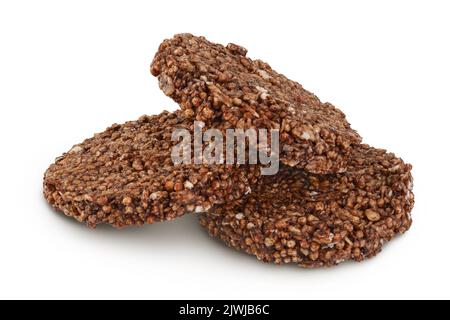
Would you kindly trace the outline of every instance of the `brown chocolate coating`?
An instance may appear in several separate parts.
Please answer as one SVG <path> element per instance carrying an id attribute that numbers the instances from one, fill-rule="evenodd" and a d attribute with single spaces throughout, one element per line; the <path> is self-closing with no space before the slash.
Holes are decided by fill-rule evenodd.
<path id="1" fill-rule="evenodd" d="M 108 223 L 116 227 L 141 224 L 173 219 L 187 212 L 202 212 L 217 204 L 238 199 L 248 192 L 250 183 L 259 173 L 256 166 L 196 165 L 174 165 L 171 158 L 172 147 L 178 142 L 171 142 L 172 132 L 177 128 L 184 128 L 193 131 L 193 120 L 184 118 L 180 112 L 171 113 L 164 112 L 155 116 L 143 116 L 138 120 L 119 125 L 115 125 L 74 147 L 57 160 L 47 171 L 44 178 L 44 195 L 48 202 L 59 211 L 93 227 L 101 223 Z"/>
<path id="2" fill-rule="evenodd" d="M 253 189 L 250 195 L 231 204 L 219 206 L 208 213 L 199 214 L 200 222 L 211 235 L 224 241 L 229 246 L 256 256 L 259 260 L 277 263 L 295 263 L 304 267 L 326 267 L 336 265 L 347 260 L 361 261 L 374 256 L 381 251 L 383 243 L 408 230 L 412 222 L 410 212 L 414 204 L 412 189 L 413 181 L 410 166 L 392 154 L 366 145 L 362 145 L 355 148 L 350 159 L 348 172 L 343 174 L 321 175 L 310 174 L 295 168 L 283 167 L 277 175 L 264 177 Z"/>
<path id="3" fill-rule="evenodd" d="M 220 119 L 218 129 L 237 128 L 246 129 L 250 128 L 279 129 L 281 146 L 280 159 L 284 164 L 294 167 L 301 168 L 314 173 L 328 173 L 345 172 L 352 145 L 361 143 L 360 137 L 350 126 L 342 112 L 329 103 L 323 103 L 313 94 L 307 91 L 299 84 L 274 71 L 268 64 L 258 60 L 254 61 L 246 57 L 247 50 L 231 43 L 227 47 L 211 43 L 203 37 L 198 37 L 188 34 L 180 34 L 169 40 L 165 40 L 160 46 L 151 65 L 151 73 L 158 78 L 160 87 L 165 94 L 177 102 L 184 111 L 185 115 L 206 122 L 211 128 L 211 120 Z"/>

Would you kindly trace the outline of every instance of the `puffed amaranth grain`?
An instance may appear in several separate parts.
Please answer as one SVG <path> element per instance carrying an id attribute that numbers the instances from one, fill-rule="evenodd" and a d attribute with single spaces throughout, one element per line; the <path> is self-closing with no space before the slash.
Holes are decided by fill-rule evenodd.
<path id="1" fill-rule="evenodd" d="M 226 47 L 210 42 L 203 37 L 198 37 L 188 34 L 179 34 L 161 44 L 151 66 L 151 73 L 158 78 L 160 87 L 164 93 L 180 104 L 186 115 L 208 123 L 217 118 L 221 120 L 219 129 L 235 128 L 280 129 L 281 157 L 283 163 L 293 167 L 301 168 L 314 173 L 333 173 L 345 171 L 352 145 L 360 143 L 360 137 L 350 126 L 342 112 L 329 103 L 323 103 L 313 94 L 307 91 L 299 84 L 274 71 L 268 64 L 258 60 L 254 61 L 246 57 L 247 50 L 234 44 L 230 44 Z"/>
<path id="2" fill-rule="evenodd" d="M 232 204 L 217 207 L 210 212 L 199 215 L 200 222 L 208 230 L 211 235 L 220 239 L 230 246 L 256 256 L 261 261 L 279 263 L 294 263 L 304 267 L 327 267 L 336 265 L 347 260 L 361 261 L 374 256 L 381 251 L 383 243 L 408 230 L 412 222 L 410 213 L 414 204 L 414 197 L 412 191 L 413 181 L 411 173 L 411 166 L 392 154 L 366 145 L 362 145 L 354 150 L 349 165 L 349 170 L 346 174 L 318 175 L 285 166 L 277 175 L 264 177 L 253 189 L 252 194 Z"/>
<path id="3" fill-rule="evenodd" d="M 207 210 L 216 204 L 238 199 L 248 192 L 250 183 L 259 173 L 255 166 L 199 165 L 174 165 L 171 158 L 172 147 L 178 142 L 171 140 L 172 132 L 176 129 L 183 128 L 193 132 L 193 123 L 191 119 L 185 119 L 179 111 L 174 113 L 165 112 L 155 116 L 143 116 L 139 120 L 112 126 L 105 131 L 75 146 L 61 157 L 46 171 L 44 179 L 44 194 L 49 203 L 59 211 L 93 227 L 101 223 L 108 223 L 116 227 L 121 227 L 174 219 L 188 212 L 201 212 Z"/>

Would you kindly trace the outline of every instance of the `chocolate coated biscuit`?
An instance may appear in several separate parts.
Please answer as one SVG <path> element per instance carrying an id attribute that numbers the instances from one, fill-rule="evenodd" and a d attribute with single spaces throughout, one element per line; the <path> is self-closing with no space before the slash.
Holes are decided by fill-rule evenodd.
<path id="1" fill-rule="evenodd" d="M 115 125 L 74 147 L 57 160 L 47 171 L 44 178 L 44 195 L 48 202 L 59 211 L 93 227 L 101 223 L 109 223 L 116 227 L 167 220 L 171 220 L 187 212 L 203 212 L 216 204 L 238 199 L 248 192 L 250 183 L 259 173 L 255 166 L 197 165 L 174 165 L 171 158 L 172 147 L 178 142 L 171 141 L 172 132 L 178 128 L 185 128 L 192 132 L 193 122 L 183 117 L 181 112 L 170 113 L 166 112 L 155 116 L 143 116 L 138 120 L 119 125 Z"/>
<path id="2" fill-rule="evenodd" d="M 336 265 L 347 260 L 361 261 L 375 255 L 381 251 L 383 243 L 408 230 L 412 222 L 410 212 L 414 204 L 412 189 L 413 183 L 410 166 L 392 154 L 364 145 L 353 150 L 348 172 L 344 174 L 320 175 L 311 174 L 299 169 L 283 167 L 278 175 L 266 176 L 253 188 L 253 192 L 246 197 L 231 204 L 219 206 L 208 213 L 199 214 L 200 223 L 208 230 L 211 235 L 222 240 L 229 246 L 256 256 L 259 260 L 277 263 L 295 263 L 304 267 L 326 267 Z"/>
<path id="3" fill-rule="evenodd" d="M 285 164 L 315 173 L 333 173 L 345 171 L 352 145 L 359 144 L 362 139 L 350 126 L 342 112 L 329 103 L 323 103 L 313 94 L 307 91 L 299 84 L 274 71 L 268 64 L 258 60 L 254 61 L 246 57 L 247 50 L 231 43 L 227 47 L 209 42 L 203 37 L 198 37 L 188 34 L 180 34 L 169 40 L 165 40 L 160 46 L 151 65 L 151 73 L 158 78 L 160 87 L 165 94 L 177 102 L 185 112 L 186 116 L 206 122 L 210 126 L 211 121 L 218 119 L 220 129 L 234 128 L 279 129 L 281 149 L 280 159 Z"/>

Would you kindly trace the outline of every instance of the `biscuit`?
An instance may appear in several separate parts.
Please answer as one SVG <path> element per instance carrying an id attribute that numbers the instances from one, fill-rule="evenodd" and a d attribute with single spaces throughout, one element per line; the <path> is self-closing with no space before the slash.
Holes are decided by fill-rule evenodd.
<path id="1" fill-rule="evenodd" d="M 255 256 L 264 262 L 285 263 L 294 263 L 304 267 L 327 267 L 336 265 L 347 260 L 361 261 L 374 256 L 381 251 L 383 243 L 392 239 L 398 234 L 402 234 L 410 228 L 412 221 L 410 213 L 414 204 L 414 197 L 412 191 L 413 182 L 410 165 L 390 153 L 361 144 L 353 150 L 349 163 L 348 173 L 343 174 L 317 175 L 294 168 L 284 166 L 277 175 L 264 177 L 252 188 L 253 192 L 246 197 L 231 203 L 213 208 L 212 212 L 199 214 L 200 223 L 213 236 L 222 240 L 229 246 Z"/>
<path id="2" fill-rule="evenodd" d="M 151 65 L 151 73 L 158 78 L 160 87 L 164 93 L 178 103 L 184 111 L 185 115 L 206 123 L 211 127 L 211 120 L 220 119 L 218 129 L 238 128 L 243 129 L 278 129 L 280 133 L 280 161 L 286 165 L 303 169 L 315 173 L 336 173 L 345 171 L 352 146 L 361 142 L 360 136 L 353 130 L 342 112 L 329 103 L 323 103 L 313 94 L 305 89 L 299 84 L 274 71 L 268 64 L 258 60 L 252 60 L 246 57 L 247 50 L 234 44 L 230 44 L 226 47 L 210 42 L 203 37 L 198 37 L 188 34 L 179 34 L 161 44 Z"/>
<path id="3" fill-rule="evenodd" d="M 117 227 L 121 227 L 174 219 L 188 212 L 203 212 L 217 204 L 238 199 L 249 192 L 249 186 L 259 173 L 256 166 L 200 165 L 174 165 L 171 158 L 172 147 L 178 142 L 170 140 L 174 129 L 184 128 L 192 132 L 193 122 L 183 117 L 181 112 L 170 113 L 166 112 L 155 116 L 143 116 L 139 120 L 113 126 L 76 146 L 55 161 L 46 172 L 44 178 L 44 196 L 53 207 L 67 215 L 92 227 L 102 223 L 107 223 Z"/>

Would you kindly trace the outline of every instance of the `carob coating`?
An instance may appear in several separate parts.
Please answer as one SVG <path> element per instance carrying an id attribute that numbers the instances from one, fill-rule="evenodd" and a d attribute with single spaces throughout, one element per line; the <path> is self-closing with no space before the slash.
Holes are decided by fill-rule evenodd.
<path id="1" fill-rule="evenodd" d="M 180 104 L 186 115 L 205 122 L 210 126 L 210 122 L 220 118 L 218 129 L 234 128 L 279 129 L 281 146 L 280 159 L 284 164 L 301 168 L 314 173 L 333 173 L 345 171 L 352 145 L 361 143 L 361 138 L 350 126 L 342 112 L 329 103 L 323 103 L 313 94 L 307 91 L 299 84 L 274 71 L 268 64 L 258 60 L 253 61 L 246 57 L 247 50 L 234 44 L 230 44 L 226 47 L 210 42 L 203 37 L 198 37 L 188 34 L 179 34 L 161 44 L 151 66 L 151 73 L 158 78 L 160 87 L 164 93 Z"/>
<path id="2" fill-rule="evenodd" d="M 165 112 L 155 116 L 143 116 L 138 120 L 119 125 L 115 124 L 103 132 L 75 146 L 52 164 L 46 172 L 44 179 L 44 196 L 51 205 L 59 211 L 93 227 L 101 223 L 108 223 L 116 227 L 141 224 L 173 219 L 187 212 L 201 212 L 217 204 L 238 199 L 249 191 L 249 186 L 259 173 L 256 166 L 196 165 L 174 165 L 171 158 L 172 147 L 179 142 L 171 140 L 172 132 L 177 128 L 193 129 L 192 119 L 185 119 L 180 111 L 173 113 Z"/>
<path id="3" fill-rule="evenodd" d="M 411 174 L 411 166 L 392 154 L 366 145 L 362 145 L 354 149 L 349 166 L 349 170 L 346 174 L 316 175 L 295 168 L 283 167 L 277 175 L 264 177 L 257 185 L 252 187 L 253 192 L 248 196 L 231 204 L 219 206 L 208 213 L 199 214 L 200 222 L 212 236 L 219 238 L 231 247 L 244 251 L 265 262 L 284 263 L 295 263 L 304 267 L 329 267 L 347 260 L 361 261 L 377 254 L 382 248 L 382 244 L 407 231 L 412 223 L 410 212 L 414 204 L 414 197 L 412 191 L 413 180 Z"/>

